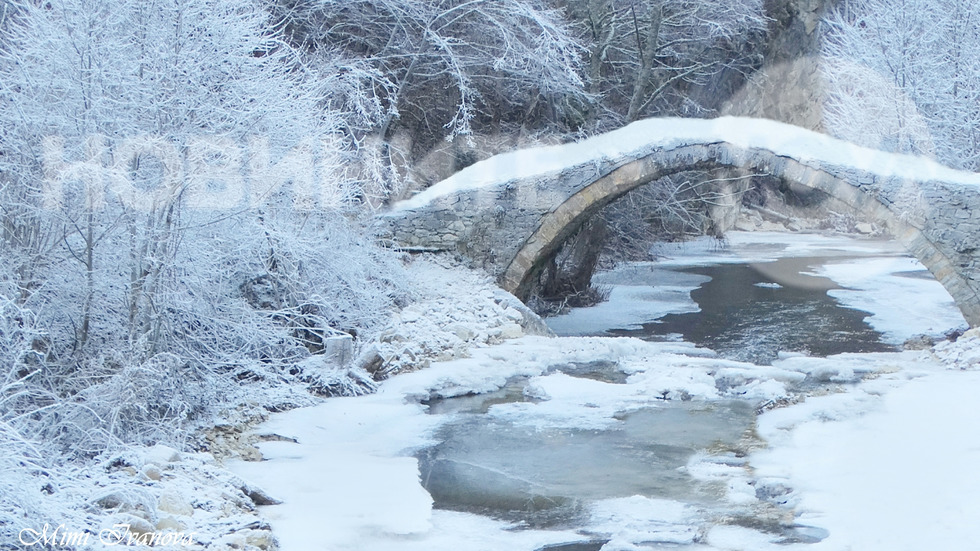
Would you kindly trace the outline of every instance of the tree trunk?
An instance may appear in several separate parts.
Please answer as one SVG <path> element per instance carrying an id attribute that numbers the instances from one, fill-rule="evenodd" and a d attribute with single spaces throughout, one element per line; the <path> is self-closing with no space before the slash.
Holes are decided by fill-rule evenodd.
<path id="1" fill-rule="evenodd" d="M 645 41 L 641 39 L 639 23 L 635 13 L 635 7 L 633 11 L 634 24 L 637 40 L 638 56 L 640 63 L 633 89 L 627 116 L 629 123 L 639 119 L 643 107 L 648 103 L 646 99 L 654 71 L 654 64 L 660 38 L 660 29 L 663 13 L 663 7 L 659 4 L 651 9 L 651 17 L 650 26 Z"/>

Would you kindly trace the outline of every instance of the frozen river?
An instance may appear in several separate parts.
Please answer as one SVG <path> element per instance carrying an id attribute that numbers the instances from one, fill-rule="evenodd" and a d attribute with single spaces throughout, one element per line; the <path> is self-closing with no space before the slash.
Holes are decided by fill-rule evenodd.
<path id="1" fill-rule="evenodd" d="M 267 428 L 303 443 L 269 442 L 261 445 L 268 462 L 241 466 L 240 473 L 268 488 L 300 487 L 267 512 L 286 549 L 482 549 L 491 550 L 764 549 L 921 549 L 911 542 L 945 542 L 942 549 L 972 549 L 961 532 L 947 530 L 945 538 L 908 531 L 922 504 L 908 478 L 945 480 L 956 473 L 926 467 L 900 443 L 905 430 L 913 434 L 924 412 L 900 405 L 921 385 L 923 403 L 942 402 L 944 393 L 980 387 L 975 373 L 948 372 L 925 351 L 901 351 L 903 342 L 921 335 L 936 337 L 965 325 L 948 295 L 919 263 L 888 242 L 832 236 L 734 233 L 725 244 L 709 240 L 660 249 L 657 262 L 626 265 L 595 277 L 610 292 L 610 301 L 548 320 L 561 339 L 530 337 L 475 351 L 471 358 L 446 362 L 386 381 L 378 395 L 337 401 L 276 416 Z M 958 430 L 946 441 L 924 432 L 939 465 L 948 460 L 962 469 L 980 453 L 979 423 Z M 294 535 L 313 509 L 329 537 L 325 543 Z M 980 511 L 980 502 L 943 497 L 934 510 Z M 345 476 L 317 483 L 312 472 L 339 472 Z M 952 423 L 967 422 L 979 414 L 957 410 Z M 878 504 L 878 509 L 852 510 L 855 503 Z M 873 461 L 892 460 L 883 473 Z M 911 492 L 907 504 L 897 486 Z M 882 505 L 873 492 L 892 500 Z"/>
<path id="2" fill-rule="evenodd" d="M 423 484 L 439 508 L 478 513 L 539 528 L 563 528 L 589 533 L 596 505 L 634 496 L 689 512 L 680 521 L 649 525 L 637 544 L 697 545 L 713 522 L 762 530 L 779 543 L 816 542 L 827 536 L 822 528 L 798 524 L 776 495 L 751 477 L 750 452 L 765 445 L 756 432 L 756 414 L 782 401 L 831 392 L 841 384 L 855 384 L 864 374 L 825 366 L 808 372 L 791 368 L 772 397 L 752 392 L 724 392 L 745 382 L 743 376 L 717 377 L 729 364 L 716 364 L 714 381 L 718 396 L 696 398 L 682 388 L 664 388 L 660 401 L 614 415 L 616 422 L 597 427 L 531 422 L 536 402 L 561 400 L 541 385 L 591 386 L 631 385 L 618 362 L 599 361 L 585 364 L 556 364 L 532 381 L 522 376 L 495 393 L 431 401 L 430 414 L 454 416 L 437 433 L 438 444 L 419 453 Z M 738 235 L 725 243 L 709 239 L 662 249 L 659 262 L 628 264 L 598 275 L 595 282 L 609 290 L 611 301 L 548 320 L 559 336 L 630 336 L 656 342 L 687 342 L 715 352 L 723 359 L 745 363 L 735 370 L 782 363 L 779 358 L 822 357 L 845 353 L 897 352 L 903 340 L 916 334 L 939 334 L 960 324 L 949 298 L 921 265 L 890 242 L 814 236 Z M 867 322 L 870 314 L 851 303 L 858 294 L 884 295 L 908 283 L 915 284 L 937 299 L 934 318 L 887 335 Z M 598 538 L 587 545 L 577 542 L 568 549 L 610 547 L 601 530 L 592 530 Z M 832 276 L 846 269 L 852 280 L 838 283 Z M 849 288 L 855 274 L 865 274 L 861 287 Z M 636 317 L 623 319 L 616 312 L 630 312 Z M 595 408 L 601 407 L 598 391 Z"/>

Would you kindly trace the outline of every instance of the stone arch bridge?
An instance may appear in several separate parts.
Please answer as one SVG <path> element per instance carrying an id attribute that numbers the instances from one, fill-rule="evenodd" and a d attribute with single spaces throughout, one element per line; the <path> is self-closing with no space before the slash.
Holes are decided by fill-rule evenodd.
<path id="1" fill-rule="evenodd" d="M 694 169 L 731 168 L 773 175 L 789 182 L 826 193 L 887 228 L 948 290 L 972 327 L 980 323 L 980 174 L 953 170 L 926 159 L 863 148 L 804 129 L 762 119 L 724 117 L 716 119 L 649 119 L 576 143 L 522 150 L 500 155 L 474 164 L 378 216 L 379 234 L 406 248 L 457 251 L 485 267 L 503 288 L 524 299 L 534 277 L 565 240 L 601 208 L 632 189 L 671 174 Z"/>

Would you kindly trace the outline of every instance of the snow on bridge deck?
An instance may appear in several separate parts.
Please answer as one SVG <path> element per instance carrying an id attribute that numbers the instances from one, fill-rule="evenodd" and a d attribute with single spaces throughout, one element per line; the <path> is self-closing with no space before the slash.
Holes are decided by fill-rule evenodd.
<path id="1" fill-rule="evenodd" d="M 660 118 L 641 120 L 619 129 L 574 143 L 525 149 L 498 155 L 472 165 L 410 198 L 394 205 L 392 212 L 419 208 L 442 196 L 560 172 L 579 165 L 603 164 L 642 157 L 659 148 L 671 148 L 683 145 L 704 144 L 723 142 L 747 148 L 767 149 L 776 155 L 803 161 L 811 160 L 848 167 L 886 177 L 898 176 L 919 181 L 937 180 L 967 185 L 980 185 L 980 174 L 952 169 L 923 157 L 891 153 L 859 146 L 826 135 L 772 120 L 735 117 L 723 117 L 714 119 Z"/>

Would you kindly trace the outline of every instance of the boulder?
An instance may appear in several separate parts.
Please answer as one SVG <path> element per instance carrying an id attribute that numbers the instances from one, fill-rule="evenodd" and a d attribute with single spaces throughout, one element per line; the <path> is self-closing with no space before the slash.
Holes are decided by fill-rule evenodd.
<path id="1" fill-rule="evenodd" d="M 144 460 L 145 464 L 161 466 L 165 466 L 170 463 L 180 461 L 180 453 L 174 449 L 164 445 L 158 444 L 148 448 L 144 452 Z"/>
<path id="2" fill-rule="evenodd" d="M 502 339 L 515 339 L 524 336 L 523 328 L 519 324 L 513 323 L 507 323 L 496 329 L 497 336 Z"/>
<path id="3" fill-rule="evenodd" d="M 465 342 L 471 341 L 476 337 L 476 333 L 469 326 L 460 323 L 460 324 L 453 325 L 451 329 L 456 336 L 461 340 Z"/>
<path id="4" fill-rule="evenodd" d="M 336 366 L 345 366 L 353 359 L 353 336 L 349 334 L 344 333 L 326 337 L 322 339 L 324 360 Z"/>
<path id="5" fill-rule="evenodd" d="M 193 506 L 181 496 L 172 492 L 168 492 L 161 495 L 158 500 L 157 510 L 162 512 L 180 516 L 193 516 L 194 512 Z"/>
<path id="6" fill-rule="evenodd" d="M 381 352 L 375 344 L 371 344 L 363 348 L 353 365 L 358 369 L 362 370 L 373 376 L 379 372 L 384 365 L 385 359 L 381 356 Z"/>
<path id="7" fill-rule="evenodd" d="M 554 336 L 554 333 L 540 317 L 512 294 L 502 289 L 495 289 L 493 299 L 500 305 L 506 308 L 505 312 L 511 310 L 521 314 L 521 318 L 518 322 L 522 328 L 524 333 L 528 335 L 541 336 Z"/>
<path id="8" fill-rule="evenodd" d="M 186 530 L 186 526 L 174 517 L 170 516 L 165 516 L 158 521 L 155 526 L 156 530 L 160 532 L 170 531 L 177 532 L 181 532 Z"/>

